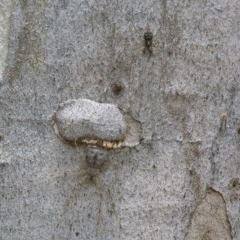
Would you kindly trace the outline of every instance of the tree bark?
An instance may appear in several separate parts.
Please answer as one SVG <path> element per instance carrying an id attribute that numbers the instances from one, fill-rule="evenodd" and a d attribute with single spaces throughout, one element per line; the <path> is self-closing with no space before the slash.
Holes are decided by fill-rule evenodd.
<path id="1" fill-rule="evenodd" d="M 95 239 L 99 240 L 168 239 L 200 240 L 204 239 L 219 240 L 240 240 L 239 204 L 240 194 L 239 152 L 240 148 L 240 106 L 239 77 L 240 45 L 239 40 L 240 2 L 236 0 L 228 1 L 138 1 L 28 0 L 0 0 L 0 31 L 0 154 L 0 240 Z M 90 130 L 98 137 L 97 142 L 81 141 L 67 141 L 57 135 L 52 125 L 53 117 L 60 104 L 75 99 L 88 99 L 102 104 L 111 103 L 125 116 L 127 129 L 135 136 L 133 144 L 121 144 L 114 148 L 106 144 L 96 144 L 104 140 L 99 129 Z M 104 118 L 100 113 L 99 123 Z M 104 120 L 108 123 L 108 114 Z"/>

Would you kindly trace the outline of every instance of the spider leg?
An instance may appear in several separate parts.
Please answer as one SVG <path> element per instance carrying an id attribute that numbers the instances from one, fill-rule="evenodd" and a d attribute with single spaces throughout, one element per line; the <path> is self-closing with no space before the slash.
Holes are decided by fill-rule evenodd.
<path id="1" fill-rule="evenodd" d="M 60 214 L 58 222 L 56 226 L 58 228 L 61 223 L 64 216 L 65 216 L 69 209 L 77 200 L 78 193 L 79 193 L 83 184 L 87 178 L 86 174 L 81 181 L 82 182 L 78 181 L 78 182 L 74 187 L 71 192 L 71 195 L 68 197 L 63 206 L 63 212 Z"/>
<path id="2" fill-rule="evenodd" d="M 97 225 L 99 225 L 99 223 L 103 220 L 101 216 L 102 206 L 102 198 L 103 200 L 102 194 L 103 193 L 99 192 L 99 196 L 98 211 L 98 218 Z"/>
<path id="3" fill-rule="evenodd" d="M 109 197 L 110 201 L 110 209 L 107 210 L 109 211 L 111 215 L 115 212 L 116 212 L 115 209 L 115 205 L 111 192 L 109 188 L 108 187 L 106 191 Z"/>
<path id="4" fill-rule="evenodd" d="M 42 183 L 57 180 L 55 179 L 71 176 L 78 175 L 80 174 L 78 170 L 76 171 L 66 171 L 54 173 L 41 177 L 38 178 L 32 182 L 32 184 L 33 186 L 38 185 Z"/>

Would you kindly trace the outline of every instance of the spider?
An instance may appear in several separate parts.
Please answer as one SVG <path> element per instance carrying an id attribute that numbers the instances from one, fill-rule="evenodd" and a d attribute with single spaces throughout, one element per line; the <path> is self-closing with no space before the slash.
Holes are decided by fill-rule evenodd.
<path id="1" fill-rule="evenodd" d="M 106 150 L 102 148 L 94 146 L 88 146 L 87 148 L 86 157 L 86 161 L 87 167 L 86 172 L 89 177 L 90 181 L 94 181 L 95 177 L 99 175 L 103 166 L 107 161 L 107 157 Z"/>
<path id="2" fill-rule="evenodd" d="M 138 37 L 138 42 L 135 43 L 135 48 L 132 49 L 132 51 L 130 51 L 133 56 L 133 59 L 140 57 L 141 55 L 149 58 L 155 55 L 159 50 L 161 43 L 158 39 L 159 31 L 161 30 L 154 31 L 150 28 L 149 23 L 147 26 L 144 31 L 145 32 L 139 32 L 139 28 L 138 30 L 132 23 L 134 29 L 135 35 L 136 33 L 140 34 Z"/>
<path id="3" fill-rule="evenodd" d="M 112 213 L 116 213 L 115 209 L 115 205 L 112 197 L 110 189 L 105 186 L 101 187 L 101 183 L 98 178 L 99 176 L 104 170 L 106 166 L 109 162 L 108 157 L 109 150 L 105 148 L 92 145 L 86 146 L 85 157 L 85 165 L 84 169 L 80 169 L 76 171 L 72 172 L 68 172 L 58 173 L 44 178 L 43 181 L 48 181 L 54 179 L 54 178 L 65 177 L 69 175 L 77 175 L 78 182 L 74 186 L 69 197 L 67 197 L 63 206 L 63 211 L 58 216 L 56 227 L 58 228 L 63 221 L 64 217 L 69 210 L 73 204 L 77 202 L 78 195 L 81 190 L 86 187 L 91 186 L 91 185 L 95 187 L 99 196 L 99 201 L 97 215 L 98 213 L 97 225 L 100 221 L 101 210 L 102 204 L 102 195 L 105 191 L 109 198 L 110 205 L 107 210 L 112 216 Z"/>
<path id="4" fill-rule="evenodd" d="M 149 55 L 152 55 L 153 51 L 152 47 L 153 41 L 152 43 L 153 37 L 153 33 L 149 30 L 145 32 L 144 35 L 144 44 L 145 46 L 143 52 L 145 55 L 148 51 Z"/>

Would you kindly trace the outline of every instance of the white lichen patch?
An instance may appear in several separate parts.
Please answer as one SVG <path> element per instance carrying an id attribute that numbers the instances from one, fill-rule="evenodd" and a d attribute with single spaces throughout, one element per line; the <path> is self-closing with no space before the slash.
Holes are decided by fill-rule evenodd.
<path id="1" fill-rule="evenodd" d="M 86 99 L 78 99 L 76 100 L 71 100 L 61 104 L 53 116 L 53 125 L 55 132 L 62 140 L 76 144 L 83 143 L 90 145 L 96 145 L 111 149 L 115 149 L 127 146 L 136 146 L 139 142 L 139 131 L 137 131 L 137 123 L 135 129 L 131 120 L 131 122 L 125 120 L 131 118 L 124 116 L 121 112 L 115 105 L 107 103 L 100 103 Z"/>
<path id="2" fill-rule="evenodd" d="M 5 62 L 8 50 L 8 42 L 10 23 L 12 1 L 10 0 L 2 0 L 0 3 L 0 45 L 0 83 L 2 80 L 2 76 L 5 66 Z"/>

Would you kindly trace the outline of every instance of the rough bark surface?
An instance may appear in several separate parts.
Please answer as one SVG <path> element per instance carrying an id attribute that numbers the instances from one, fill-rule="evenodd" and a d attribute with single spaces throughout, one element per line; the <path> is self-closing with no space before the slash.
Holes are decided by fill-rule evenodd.
<path id="1" fill-rule="evenodd" d="M 223 239 L 240 240 L 240 162 L 239 158 L 240 144 L 240 85 L 239 81 L 240 41 L 240 0 L 226 1 L 221 0 L 195 1 L 164 0 L 160 1 L 82 0 L 0 0 L 0 7 L 0 154 L 0 240 L 62 240 L 79 239 L 114 240 L 153 239 L 172 240 L 207 239 L 216 240 Z M 114 104 L 141 126 L 141 142 L 136 146 L 104 150 L 88 149 L 87 144 L 71 145 L 59 140 L 51 125 L 51 116 L 63 101 L 84 98 L 98 102 Z M 107 160 L 102 168 L 103 157 Z"/>

